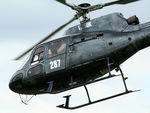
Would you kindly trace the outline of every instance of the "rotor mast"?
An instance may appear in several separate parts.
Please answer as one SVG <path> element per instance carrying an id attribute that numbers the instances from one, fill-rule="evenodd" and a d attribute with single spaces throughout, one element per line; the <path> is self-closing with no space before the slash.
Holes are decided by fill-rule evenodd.
<path id="1" fill-rule="evenodd" d="M 88 7 L 92 6 L 88 3 L 84 3 L 77 6 L 80 7 L 82 10 L 79 12 L 82 16 L 82 21 L 81 19 L 80 23 L 84 23 L 91 20 L 90 19 L 88 16 L 87 16 L 89 12 L 88 9 Z M 78 12 L 77 13 L 78 15 Z"/>

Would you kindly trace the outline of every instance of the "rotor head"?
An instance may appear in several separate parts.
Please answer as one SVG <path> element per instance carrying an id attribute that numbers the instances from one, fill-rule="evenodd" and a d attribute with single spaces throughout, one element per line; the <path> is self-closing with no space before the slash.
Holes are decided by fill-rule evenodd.
<path id="1" fill-rule="evenodd" d="M 84 3 L 77 5 L 82 8 L 88 8 L 92 5 L 88 3 Z"/>

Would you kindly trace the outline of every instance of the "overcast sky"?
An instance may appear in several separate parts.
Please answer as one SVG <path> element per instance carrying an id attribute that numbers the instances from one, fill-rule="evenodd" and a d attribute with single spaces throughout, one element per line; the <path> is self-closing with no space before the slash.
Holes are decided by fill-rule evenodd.
<path id="1" fill-rule="evenodd" d="M 59 94 L 55 95 L 43 95 L 37 96 L 30 102 L 28 106 L 22 104 L 19 98 L 18 94 L 14 93 L 8 89 L 8 84 L 10 79 L 14 72 L 19 68 L 23 61 L 12 61 L 13 58 L 39 40 L 47 35 L 58 27 L 66 22 L 76 13 L 69 8 L 53 0 L 0 0 L 0 49 L 1 53 L 0 60 L 0 103 L 0 113 L 64 113 L 68 112 L 73 113 L 150 113 L 150 59 L 150 48 L 145 49 L 139 52 L 132 57 L 121 65 L 125 75 L 129 77 L 127 81 L 128 87 L 130 89 L 141 89 L 141 91 L 136 93 L 130 94 L 110 100 L 92 105 L 87 107 L 72 111 L 63 110 L 54 106 L 61 104 L 65 101 L 61 96 L 72 94 L 71 101 L 72 106 L 76 104 L 81 103 L 87 102 L 86 94 L 83 88 L 79 88 Z M 120 5 L 116 5 L 110 6 L 101 10 L 90 13 L 90 18 L 95 18 L 104 15 L 115 12 L 120 12 L 127 18 L 133 15 L 137 15 L 141 23 L 144 23 L 150 21 L 149 9 L 150 1 L 146 0 L 142 0 L 142 1 L 122 6 Z M 93 100 L 100 98 L 119 92 L 124 91 L 122 82 L 120 78 L 117 78 L 94 84 L 88 86 L 91 96 Z M 78 3 L 88 2 L 94 5 L 100 2 L 104 3 L 111 0 L 68 0 L 69 3 L 80 4 Z M 74 25 L 79 23 L 78 21 L 74 22 L 52 38 L 53 39 L 61 37 L 67 28 Z"/>

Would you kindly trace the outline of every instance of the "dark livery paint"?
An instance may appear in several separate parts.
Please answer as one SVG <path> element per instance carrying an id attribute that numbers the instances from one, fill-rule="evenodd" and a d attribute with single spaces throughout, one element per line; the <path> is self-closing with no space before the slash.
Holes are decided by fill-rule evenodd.
<path id="1" fill-rule="evenodd" d="M 110 58 L 112 63 L 111 70 L 115 68 L 116 65 L 119 65 L 125 61 L 133 55 L 140 50 L 149 46 L 150 44 L 150 23 L 141 24 L 133 25 L 128 22 L 120 13 L 115 13 L 104 16 L 91 20 L 88 26 L 83 23 L 81 26 L 77 26 L 73 27 L 66 31 L 66 35 L 59 39 L 45 43 L 34 48 L 29 59 L 22 69 L 16 72 L 10 81 L 9 86 L 11 90 L 17 93 L 24 94 L 40 94 L 45 93 L 40 89 L 47 89 L 49 86 L 48 82 L 51 82 L 51 93 L 59 93 L 76 87 L 80 84 L 90 81 L 102 76 L 107 73 L 108 73 L 106 59 L 108 57 Z M 66 41 L 66 51 L 58 55 L 50 56 L 48 55 L 49 51 L 48 49 L 51 43 L 57 43 L 57 41 Z M 34 60 L 40 61 L 32 65 L 35 52 L 39 58 Z M 74 81 L 73 83 L 75 87 L 72 87 L 71 80 L 71 76 Z"/>

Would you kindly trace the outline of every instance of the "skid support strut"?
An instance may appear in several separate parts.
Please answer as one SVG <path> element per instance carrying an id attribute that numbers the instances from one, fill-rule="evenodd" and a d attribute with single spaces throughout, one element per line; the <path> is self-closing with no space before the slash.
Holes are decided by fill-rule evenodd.
<path id="1" fill-rule="evenodd" d="M 91 101 L 89 93 L 87 88 L 85 84 L 84 87 L 86 91 L 89 103 L 91 103 Z"/>
<path id="2" fill-rule="evenodd" d="M 53 81 L 49 81 L 51 82 L 48 82 L 48 88 L 47 89 L 43 89 L 39 90 L 40 92 L 45 93 L 49 93 L 50 94 L 53 87 Z"/>
<path id="3" fill-rule="evenodd" d="M 111 70 L 110 65 L 111 67 L 110 58 L 109 57 L 105 58 L 107 59 L 107 65 L 109 76 L 113 76 L 111 74 Z"/>
<path id="4" fill-rule="evenodd" d="M 126 93 L 127 92 L 128 92 L 127 86 L 125 81 L 126 79 L 124 76 L 124 75 L 120 67 L 121 66 L 116 67 L 118 68 L 121 74 L 124 85 Z"/>
<path id="5" fill-rule="evenodd" d="M 75 109 L 83 107 L 89 105 L 100 102 L 111 99 L 117 97 L 127 94 L 134 92 L 136 92 L 140 90 L 131 91 L 133 90 L 128 90 L 127 88 L 126 81 L 125 83 L 126 78 L 125 78 L 123 73 L 120 67 L 121 66 L 116 66 L 116 71 L 119 71 L 122 78 L 125 89 L 125 92 L 124 92 L 117 94 L 101 99 L 99 99 L 95 101 L 91 101 L 91 99 L 87 88 L 86 85 L 89 84 L 100 81 L 114 77 L 119 76 L 117 75 L 112 75 L 111 72 L 111 68 L 110 66 L 114 64 L 111 63 L 110 65 L 110 58 L 108 57 L 106 58 L 107 62 L 108 70 L 109 75 L 105 77 L 95 80 L 91 82 L 89 82 L 79 85 L 80 86 L 84 86 L 84 88 L 85 88 L 88 99 L 88 103 L 87 103 L 80 105 L 72 107 L 69 107 L 69 103 L 70 97 L 71 95 L 65 96 L 63 97 L 67 99 L 66 100 L 65 104 L 63 104 L 56 107 L 67 109 Z M 74 87 L 76 87 L 75 85 Z"/>

